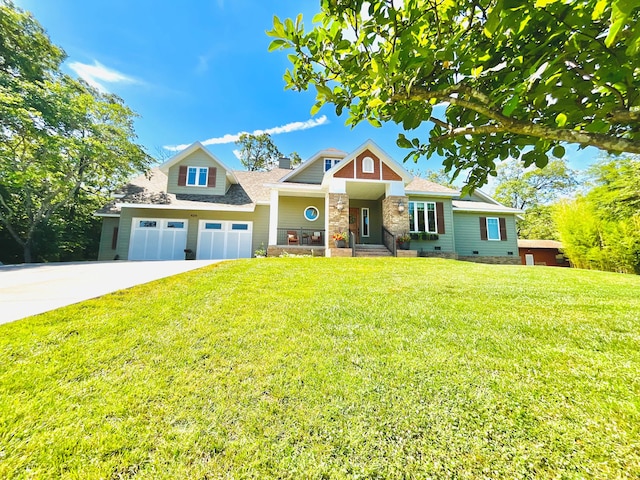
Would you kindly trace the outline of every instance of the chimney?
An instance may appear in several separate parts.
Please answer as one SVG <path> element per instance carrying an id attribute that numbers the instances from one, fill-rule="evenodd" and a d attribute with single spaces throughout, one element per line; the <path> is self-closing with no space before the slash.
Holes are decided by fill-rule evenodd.
<path id="1" fill-rule="evenodd" d="M 290 158 L 286 157 L 280 157 L 279 160 L 279 168 L 284 169 L 291 169 L 291 162 Z"/>

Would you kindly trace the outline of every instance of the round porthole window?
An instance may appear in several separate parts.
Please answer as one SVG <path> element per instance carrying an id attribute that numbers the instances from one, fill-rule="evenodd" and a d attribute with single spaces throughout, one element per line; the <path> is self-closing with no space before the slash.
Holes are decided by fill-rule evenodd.
<path id="1" fill-rule="evenodd" d="M 304 215 L 305 219 L 309 221 L 313 221 L 317 220 L 319 216 L 319 212 L 317 208 L 313 206 L 308 206 L 304 211 Z"/>

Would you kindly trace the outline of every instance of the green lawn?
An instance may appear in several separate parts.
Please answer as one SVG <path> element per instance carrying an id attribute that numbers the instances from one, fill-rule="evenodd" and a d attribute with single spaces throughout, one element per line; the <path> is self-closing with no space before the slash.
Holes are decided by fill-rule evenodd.
<path id="1" fill-rule="evenodd" d="M 271 258 L 230 262 L 145 285 L 0 327 L 0 478 L 492 478 L 638 478 L 640 474 L 640 277 L 591 271 L 482 265 L 434 259 Z"/>

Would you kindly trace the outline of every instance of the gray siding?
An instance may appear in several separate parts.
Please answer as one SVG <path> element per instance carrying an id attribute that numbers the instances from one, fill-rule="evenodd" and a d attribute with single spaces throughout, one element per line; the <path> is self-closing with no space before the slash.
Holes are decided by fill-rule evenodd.
<path id="1" fill-rule="evenodd" d="M 452 202 L 450 198 L 445 198 L 414 196 L 409 196 L 409 202 L 419 201 L 426 202 L 443 202 L 445 234 L 438 234 L 438 240 L 412 240 L 409 247 L 413 250 L 423 250 L 429 252 L 454 252 L 456 247 L 457 229 L 455 227 L 453 212 L 452 207 Z M 434 247 L 440 247 L 439 251 Z M 410 231 L 408 225 L 407 231 Z"/>
<path id="2" fill-rule="evenodd" d="M 455 234 L 455 247 L 458 255 L 465 256 L 479 255 L 480 256 L 509 256 L 508 252 L 512 252 L 513 256 L 518 256 L 517 237 L 515 219 L 514 214 L 496 214 L 486 213 L 456 212 L 454 216 Z M 507 231 L 507 241 L 492 241 L 480 239 L 480 228 L 479 217 L 490 217 L 505 218 Z M 477 250 L 478 254 L 472 252 Z"/>
<path id="3" fill-rule="evenodd" d="M 298 228 L 324 230 L 325 212 L 325 201 L 324 197 L 288 197 L 284 196 L 279 198 L 278 223 L 278 228 Z M 313 206 L 317 208 L 319 212 L 319 218 L 314 221 L 307 220 L 304 216 L 304 210 L 309 206 Z"/>
<path id="4" fill-rule="evenodd" d="M 227 188 L 226 171 L 221 165 L 213 160 L 203 152 L 198 150 L 170 168 L 168 174 L 168 182 L 167 189 L 168 193 L 183 194 L 221 195 L 225 194 Z M 217 168 L 216 177 L 216 184 L 215 188 L 211 187 L 187 186 L 178 186 L 179 166 L 208 167 L 213 167 Z"/>
<path id="5" fill-rule="evenodd" d="M 370 233 L 370 237 L 360 237 L 360 243 L 365 244 L 375 244 L 379 245 L 382 244 L 382 204 L 380 200 L 365 200 L 349 199 L 349 208 L 369 208 L 370 222 L 369 221 Z M 362 217 L 360 217 L 360 222 L 362 222 Z"/>
<path id="6" fill-rule="evenodd" d="M 324 175 L 324 157 L 316 160 L 310 165 L 299 173 L 294 174 L 286 181 L 291 182 L 301 183 L 318 184 L 322 183 Z"/>
<path id="7" fill-rule="evenodd" d="M 114 228 L 119 226 L 120 219 L 117 217 L 103 217 L 102 229 L 99 246 L 98 261 L 104 261 L 113 260 L 117 253 L 117 250 L 112 249 L 112 241 Z M 120 233 L 118 235 L 118 244 L 122 241 L 122 237 Z"/>
<path id="8" fill-rule="evenodd" d="M 127 259 L 131 234 L 132 217 L 182 219 L 188 220 L 187 248 L 197 252 L 197 244 L 199 220 L 218 220 L 225 221 L 232 220 L 253 222 L 252 252 L 264 245 L 265 249 L 268 244 L 269 216 L 269 206 L 256 206 L 255 212 L 226 212 L 186 210 L 142 209 L 123 209 L 120 219 L 118 247 L 116 252 L 121 259 Z"/>

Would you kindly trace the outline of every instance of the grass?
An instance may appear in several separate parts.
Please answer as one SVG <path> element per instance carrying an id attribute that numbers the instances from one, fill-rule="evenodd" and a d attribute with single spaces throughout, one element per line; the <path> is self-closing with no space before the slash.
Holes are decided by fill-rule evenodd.
<path id="1" fill-rule="evenodd" d="M 148 284 L 0 327 L 0 478 L 499 478 L 638 478 L 640 474 L 640 277 L 591 271 L 482 265 L 434 259 L 288 259 L 234 261 Z"/>

